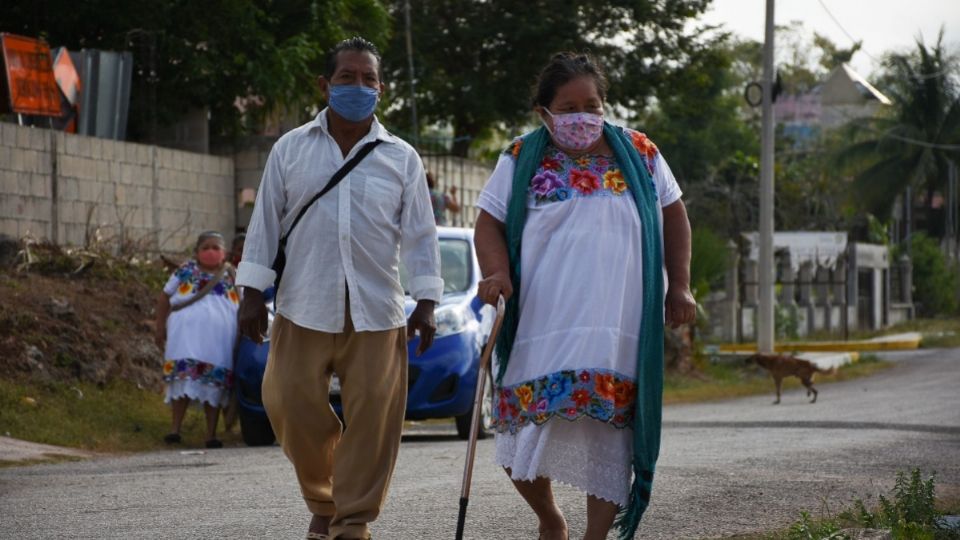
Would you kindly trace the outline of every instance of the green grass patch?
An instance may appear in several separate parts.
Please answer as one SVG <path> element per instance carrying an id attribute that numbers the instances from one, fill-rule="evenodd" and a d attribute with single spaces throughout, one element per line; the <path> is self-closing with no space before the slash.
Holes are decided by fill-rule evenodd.
<path id="1" fill-rule="evenodd" d="M 834 516 L 825 511 L 820 517 L 814 517 L 807 511 L 801 511 L 799 519 L 788 528 L 783 530 L 758 534 L 737 535 L 732 537 L 738 540 L 849 540 L 852 536 L 847 530 L 870 529 L 890 531 L 894 540 L 960 540 L 960 529 L 947 527 L 941 518 L 946 515 L 952 515 L 960 505 L 960 501 L 954 498 L 940 499 L 936 497 L 935 474 L 924 479 L 919 469 L 914 469 L 909 475 L 902 471 L 898 472 L 894 488 L 886 495 L 881 495 L 876 505 L 870 508 L 859 498 L 855 498 L 849 507 Z"/>
<path id="2" fill-rule="evenodd" d="M 702 376 L 696 377 L 684 375 L 670 374 L 665 375 L 664 404 L 688 403 L 726 399 L 763 394 L 774 395 L 774 387 L 772 379 L 766 371 L 754 365 L 747 365 L 741 361 L 725 361 L 721 363 L 708 363 L 702 367 Z M 879 359 L 876 355 L 861 355 L 859 361 L 840 367 L 834 375 L 818 374 L 814 381 L 816 385 L 868 376 L 893 366 L 892 363 Z M 783 387 L 784 391 L 801 387 L 798 379 L 791 377 L 784 380 Z"/>
<path id="3" fill-rule="evenodd" d="M 889 530 L 894 540 L 960 540 L 960 529 L 947 527 L 941 519 L 944 515 L 936 499 L 935 474 L 924 479 L 919 469 L 914 469 L 909 475 L 902 471 L 898 472 L 893 489 L 886 495 L 880 495 L 876 506 L 869 509 L 861 498 L 854 499 L 851 506 L 834 517 L 828 516 L 814 519 L 807 511 L 802 511 L 800 518 L 785 531 L 763 537 L 770 540 L 795 540 L 846 539 L 850 537 L 843 530 L 861 528 Z"/>
<path id="4" fill-rule="evenodd" d="M 22 440 L 83 449 L 99 452 L 135 452 L 169 448 L 161 438 L 170 431 L 171 417 L 170 408 L 163 403 L 163 396 L 158 392 L 139 388 L 135 384 L 118 381 L 99 388 L 94 384 L 74 383 L 40 383 L 0 380 L 0 433 Z M 184 421 L 182 432 L 185 447 L 202 447 L 204 441 L 205 422 L 202 409 L 191 407 Z M 238 443 L 239 435 L 235 433 L 224 433 L 221 420 L 219 437 L 228 445 Z"/>

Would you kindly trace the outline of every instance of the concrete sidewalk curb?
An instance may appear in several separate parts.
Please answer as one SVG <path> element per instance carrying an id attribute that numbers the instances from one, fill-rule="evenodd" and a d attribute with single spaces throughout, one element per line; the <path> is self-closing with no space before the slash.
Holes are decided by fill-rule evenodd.
<path id="1" fill-rule="evenodd" d="M 901 350 L 911 350 L 919 348 L 922 338 L 921 333 L 904 333 L 865 340 L 845 341 L 786 342 L 775 344 L 775 352 L 855 352 Z M 756 343 L 744 343 L 742 344 L 722 344 L 717 346 L 717 352 L 734 353 L 753 353 L 757 351 Z"/>
<path id="2" fill-rule="evenodd" d="M 31 442 L 0 435 L 0 461 L 17 462 L 56 460 L 66 458 L 79 458 L 84 459 L 94 457 L 96 453 L 77 449 Z"/>
<path id="3" fill-rule="evenodd" d="M 789 354 L 798 358 L 810 361 L 821 369 L 825 369 L 838 368 L 842 366 L 854 363 L 859 360 L 860 353 L 854 351 L 848 352 L 823 352 L 801 351 L 794 351 Z M 748 354 L 752 354 L 753 350 L 748 353 L 734 352 L 717 352 L 710 353 L 711 359 L 718 362 L 733 363 L 741 362 Z"/>

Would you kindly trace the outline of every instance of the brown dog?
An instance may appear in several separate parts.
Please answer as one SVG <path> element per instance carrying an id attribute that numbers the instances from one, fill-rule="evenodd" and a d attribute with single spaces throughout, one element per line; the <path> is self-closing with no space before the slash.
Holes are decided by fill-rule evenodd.
<path id="1" fill-rule="evenodd" d="M 754 363 L 769 371 L 774 380 L 776 387 L 776 400 L 773 404 L 779 404 L 781 399 L 781 386 L 783 378 L 790 376 L 796 376 L 807 389 L 807 396 L 814 395 L 810 403 L 816 403 L 818 393 L 811 383 L 816 373 L 835 374 L 836 368 L 826 370 L 820 368 L 810 361 L 791 356 L 777 355 L 767 355 L 758 353 L 746 358 L 746 363 Z"/>

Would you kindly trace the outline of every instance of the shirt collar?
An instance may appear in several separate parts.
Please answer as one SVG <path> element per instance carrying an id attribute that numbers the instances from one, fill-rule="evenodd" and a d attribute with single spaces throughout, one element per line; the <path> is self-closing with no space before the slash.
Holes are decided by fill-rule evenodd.
<path id="1" fill-rule="evenodd" d="M 378 139 L 388 143 L 397 143 L 397 138 L 386 130 L 386 129 L 379 121 L 375 114 L 374 116 L 370 131 L 361 141 L 368 141 Z M 308 130 L 311 131 L 315 129 L 319 129 L 325 134 L 330 135 L 328 125 L 327 113 L 328 107 L 320 111 L 313 121 L 310 122 Z"/>

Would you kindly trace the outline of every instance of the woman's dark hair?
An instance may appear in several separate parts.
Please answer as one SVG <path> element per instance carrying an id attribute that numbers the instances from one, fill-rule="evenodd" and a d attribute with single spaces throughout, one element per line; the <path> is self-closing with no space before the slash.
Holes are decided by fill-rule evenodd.
<path id="1" fill-rule="evenodd" d="M 584 53 L 562 52 L 554 54 L 548 63 L 541 71 L 533 88 L 533 105 L 548 107 L 555 97 L 558 88 L 576 78 L 583 76 L 592 77 L 595 83 L 600 97 L 605 101 L 608 82 L 604 73 L 598 62 L 591 55 Z"/>
<path id="2" fill-rule="evenodd" d="M 356 36 L 343 40 L 338 43 L 328 52 L 324 74 L 325 79 L 331 79 L 336 71 L 338 57 L 339 53 L 346 50 L 369 53 L 377 60 L 378 70 L 378 75 L 382 77 L 382 70 L 380 66 L 381 60 L 381 56 L 376 46 L 371 42 L 359 36 Z"/>

